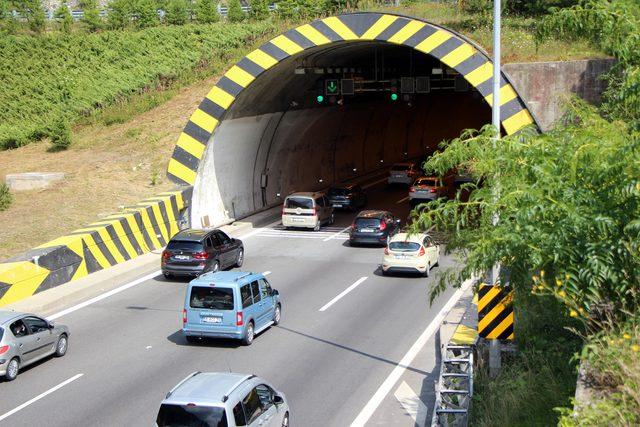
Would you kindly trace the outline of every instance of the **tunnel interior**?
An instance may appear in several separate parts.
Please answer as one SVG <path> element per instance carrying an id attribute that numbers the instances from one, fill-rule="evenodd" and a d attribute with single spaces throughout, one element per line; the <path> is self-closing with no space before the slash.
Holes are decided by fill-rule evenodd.
<path id="1" fill-rule="evenodd" d="M 209 141 L 195 181 L 192 205 L 192 226 L 218 225 L 232 219 L 238 219 L 270 206 L 279 204 L 290 192 L 320 190 L 335 182 L 342 182 L 385 169 L 395 162 L 410 160 L 422 161 L 436 150 L 441 141 L 457 137 L 463 129 L 478 128 L 491 121 L 491 108 L 476 89 L 454 70 L 433 57 L 406 46 L 377 41 L 334 43 L 309 49 L 283 60 L 262 74 L 236 98 Z"/>

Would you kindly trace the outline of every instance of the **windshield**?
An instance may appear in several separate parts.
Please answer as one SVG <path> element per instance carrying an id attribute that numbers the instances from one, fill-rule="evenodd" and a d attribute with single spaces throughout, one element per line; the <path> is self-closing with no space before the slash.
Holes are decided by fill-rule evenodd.
<path id="1" fill-rule="evenodd" d="M 193 308 L 200 308 L 220 310 L 234 310 L 234 300 L 233 289 L 229 288 L 207 287 L 194 286 L 191 291 L 190 300 L 190 306 Z"/>
<path id="2" fill-rule="evenodd" d="M 343 196 L 348 194 L 349 192 L 349 190 L 344 188 L 331 188 L 328 193 L 329 193 L 330 196 Z"/>
<path id="3" fill-rule="evenodd" d="M 421 246 L 419 243 L 415 242 L 404 242 L 400 241 L 398 242 L 391 242 L 389 245 L 389 249 L 393 251 L 402 252 L 412 252 L 417 251 L 419 250 Z"/>
<path id="4" fill-rule="evenodd" d="M 172 251 L 176 250 L 193 252 L 198 251 L 204 251 L 202 243 L 194 241 L 183 241 L 178 240 L 174 241 L 170 241 L 167 246 L 167 250 Z"/>
<path id="5" fill-rule="evenodd" d="M 295 197 L 291 197 L 286 199 L 285 208 L 292 209 L 300 208 L 305 209 L 313 209 L 313 201 L 311 198 Z"/>
<path id="6" fill-rule="evenodd" d="M 393 171 L 407 171 L 410 169 L 410 165 L 406 165 L 396 164 L 397 165 L 393 165 L 391 169 Z"/>
<path id="7" fill-rule="evenodd" d="M 430 178 L 424 178 L 416 181 L 416 185 L 424 186 L 428 186 L 437 187 L 438 185 L 437 180 Z"/>
<path id="8" fill-rule="evenodd" d="M 224 408 L 218 407 L 214 407 L 182 405 L 162 404 L 158 414 L 156 422 L 159 427 L 227 427 L 227 423 L 226 414 Z"/>

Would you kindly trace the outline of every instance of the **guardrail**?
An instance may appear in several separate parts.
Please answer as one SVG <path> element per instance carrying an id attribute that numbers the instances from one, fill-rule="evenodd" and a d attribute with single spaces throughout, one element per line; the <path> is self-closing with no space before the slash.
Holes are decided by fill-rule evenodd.
<path id="1" fill-rule="evenodd" d="M 71 10 L 70 13 L 74 21 L 80 21 L 84 16 L 84 10 Z M 50 21 L 55 20 L 55 10 L 51 9 L 45 9 L 45 18 Z M 228 7 L 217 4 L 217 11 L 221 16 L 226 17 L 228 13 Z M 100 18 L 107 18 L 109 11 L 107 8 L 99 11 Z M 251 7 L 247 5 L 244 5 L 240 7 L 244 13 L 248 13 L 251 11 Z M 11 12 L 15 20 L 21 20 L 21 15 L 15 10 Z M 271 13 L 277 10 L 277 4 L 269 4 L 268 8 Z M 157 12 L 159 17 L 163 19 L 166 14 L 164 10 L 158 8 Z"/>
<path id="2" fill-rule="evenodd" d="M 473 345 L 467 345 L 448 344 L 442 355 L 439 380 L 436 386 L 436 396 L 431 425 L 432 427 L 467 426 L 469 412 L 473 391 L 473 380 L 474 352 Z"/>

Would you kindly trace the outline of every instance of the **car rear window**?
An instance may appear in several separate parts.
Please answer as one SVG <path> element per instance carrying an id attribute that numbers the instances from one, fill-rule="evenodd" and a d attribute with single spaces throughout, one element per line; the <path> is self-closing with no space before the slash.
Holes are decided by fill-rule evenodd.
<path id="1" fill-rule="evenodd" d="M 328 193 L 329 193 L 330 196 L 334 195 L 337 196 L 341 196 L 345 195 L 349 193 L 349 190 L 344 188 L 331 188 Z"/>
<path id="2" fill-rule="evenodd" d="M 195 241 L 189 241 L 173 240 L 168 243 L 167 248 L 169 250 L 193 251 L 203 251 L 203 244 L 199 242 Z"/>
<path id="3" fill-rule="evenodd" d="M 416 185 L 431 186 L 438 186 L 437 180 L 428 178 L 424 178 L 416 181 Z"/>
<path id="4" fill-rule="evenodd" d="M 410 166 L 408 165 L 393 165 L 391 169 L 393 171 L 408 171 L 410 168 Z"/>
<path id="5" fill-rule="evenodd" d="M 357 228 L 361 228 L 365 227 L 373 228 L 378 227 L 380 226 L 380 222 L 381 220 L 377 218 L 357 218 L 355 222 Z"/>
<path id="6" fill-rule="evenodd" d="M 291 197 L 286 199 L 285 206 L 286 208 L 293 209 L 299 208 L 306 209 L 313 209 L 313 199 L 309 198 L 299 197 Z"/>
<path id="7" fill-rule="evenodd" d="M 234 310 L 234 297 L 232 288 L 194 286 L 191 291 L 190 300 L 190 306 L 193 308 L 199 308 L 221 310 Z"/>
<path id="8" fill-rule="evenodd" d="M 389 248 L 393 251 L 406 252 L 412 252 L 417 251 L 419 250 L 421 246 L 419 243 L 415 242 L 406 242 L 398 241 L 396 242 L 392 242 L 389 244 Z"/>
<path id="9" fill-rule="evenodd" d="M 196 406 L 192 404 L 186 405 L 162 404 L 159 411 L 156 422 L 159 427 L 227 427 L 227 423 L 226 414 L 224 408 L 218 407 Z"/>

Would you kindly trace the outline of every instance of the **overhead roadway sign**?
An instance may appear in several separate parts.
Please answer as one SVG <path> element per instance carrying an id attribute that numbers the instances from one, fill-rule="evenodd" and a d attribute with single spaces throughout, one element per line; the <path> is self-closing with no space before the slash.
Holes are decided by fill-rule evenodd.
<path id="1" fill-rule="evenodd" d="M 339 80 L 337 79 L 329 79 L 325 80 L 325 91 L 326 95 L 335 95 L 339 94 L 340 90 L 339 89 Z"/>

